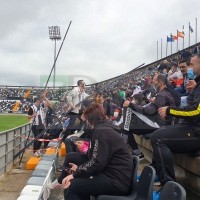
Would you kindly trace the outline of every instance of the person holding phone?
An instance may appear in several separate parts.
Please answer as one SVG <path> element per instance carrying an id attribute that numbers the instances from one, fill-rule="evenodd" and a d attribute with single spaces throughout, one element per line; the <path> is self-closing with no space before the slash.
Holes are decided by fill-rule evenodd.
<path id="1" fill-rule="evenodd" d="M 91 139 L 90 143 L 90 147 L 88 151 L 88 156 L 84 156 L 79 153 L 71 153 L 67 155 L 65 161 L 64 166 L 72 168 L 69 170 L 63 170 L 61 174 L 62 180 L 60 176 L 57 181 L 61 185 L 51 184 L 46 186 L 51 189 L 53 188 L 64 187 L 64 200 L 85 199 L 90 199 L 90 196 L 103 195 L 128 195 L 130 191 L 131 187 L 133 172 L 133 163 L 127 146 L 122 136 L 121 135 L 121 131 L 119 127 L 112 124 L 112 120 L 106 119 L 106 115 L 105 111 L 102 106 L 97 103 L 93 103 L 92 105 L 88 107 L 84 113 L 85 119 L 92 129 Z M 69 157 L 73 160 L 76 156 L 76 163 L 69 159 Z"/>

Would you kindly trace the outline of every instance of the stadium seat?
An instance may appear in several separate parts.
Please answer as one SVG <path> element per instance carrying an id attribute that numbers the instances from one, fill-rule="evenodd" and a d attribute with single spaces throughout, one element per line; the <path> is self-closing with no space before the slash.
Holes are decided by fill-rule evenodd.
<path id="1" fill-rule="evenodd" d="M 58 142 L 56 140 L 55 142 L 53 141 L 51 142 L 49 142 L 47 148 L 50 147 L 56 146 L 57 147 L 58 146 Z"/>
<path id="2" fill-rule="evenodd" d="M 41 158 L 42 157 L 35 158 L 37 157 L 32 156 L 28 161 L 26 164 L 26 168 L 27 170 L 31 170 L 35 169 L 35 168 L 39 162 Z"/>
<path id="3" fill-rule="evenodd" d="M 43 186 L 44 182 L 46 177 L 29 177 L 31 178 L 27 181 L 26 185 L 32 185 L 33 186 L 34 185 L 39 186 Z"/>
<path id="4" fill-rule="evenodd" d="M 35 196 L 39 197 L 40 194 L 42 190 L 42 186 L 34 185 L 26 185 L 21 192 L 20 196 L 24 195 Z"/>
<path id="5" fill-rule="evenodd" d="M 66 156 L 66 148 L 64 143 L 62 143 L 61 146 L 58 151 L 59 152 L 59 156 Z"/>
<path id="6" fill-rule="evenodd" d="M 181 185 L 177 183 L 172 181 L 168 181 L 164 186 L 161 191 L 161 193 L 159 199 L 160 200 L 186 200 L 186 192 L 185 190 Z"/>
<path id="7" fill-rule="evenodd" d="M 48 173 L 48 171 L 43 169 L 37 169 L 36 171 L 35 169 L 31 176 L 34 177 L 46 177 Z"/>
<path id="8" fill-rule="evenodd" d="M 38 200 L 38 197 L 36 196 L 23 195 L 17 198 L 19 199 L 16 200 Z"/>

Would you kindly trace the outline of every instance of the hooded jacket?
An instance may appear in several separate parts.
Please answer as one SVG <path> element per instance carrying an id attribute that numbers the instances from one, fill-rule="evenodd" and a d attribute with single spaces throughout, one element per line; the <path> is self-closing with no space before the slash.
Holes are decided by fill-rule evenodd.
<path id="1" fill-rule="evenodd" d="M 89 161 L 79 166 L 76 172 L 73 173 L 74 178 L 83 177 L 88 178 L 92 176 L 98 175 L 100 173 L 106 175 L 115 186 L 122 191 L 126 192 L 130 191 L 132 179 L 133 171 L 133 163 L 127 145 L 124 140 L 120 133 L 121 133 L 119 127 L 112 124 L 112 121 L 108 120 L 102 120 L 97 123 L 92 131 L 90 145 L 88 152 Z"/>

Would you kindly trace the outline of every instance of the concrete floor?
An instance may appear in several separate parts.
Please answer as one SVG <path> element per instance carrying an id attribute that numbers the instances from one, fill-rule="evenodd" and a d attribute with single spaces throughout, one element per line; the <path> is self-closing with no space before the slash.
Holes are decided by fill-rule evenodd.
<path id="1" fill-rule="evenodd" d="M 26 184 L 26 183 L 30 177 L 33 172 L 33 170 L 26 170 L 26 163 L 32 154 L 32 152 L 26 152 L 24 155 L 20 167 L 18 161 L 13 167 L 12 165 L 10 169 L 7 173 L 0 177 L 0 200 L 16 200 L 20 195 L 20 193 Z"/>

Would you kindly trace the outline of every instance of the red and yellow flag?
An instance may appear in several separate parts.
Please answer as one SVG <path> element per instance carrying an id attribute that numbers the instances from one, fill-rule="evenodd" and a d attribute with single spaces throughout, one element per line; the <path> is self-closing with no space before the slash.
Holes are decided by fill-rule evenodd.
<path id="1" fill-rule="evenodd" d="M 184 38 L 185 34 L 183 32 L 177 31 L 177 36 L 183 38 Z"/>

